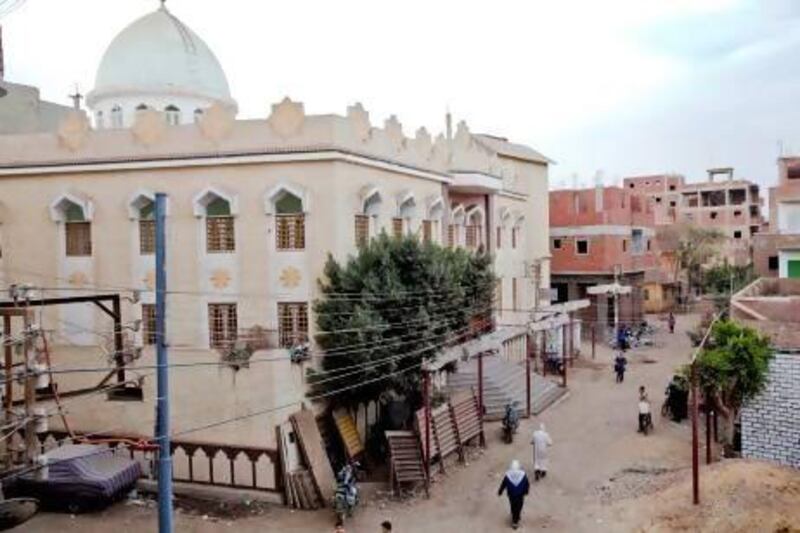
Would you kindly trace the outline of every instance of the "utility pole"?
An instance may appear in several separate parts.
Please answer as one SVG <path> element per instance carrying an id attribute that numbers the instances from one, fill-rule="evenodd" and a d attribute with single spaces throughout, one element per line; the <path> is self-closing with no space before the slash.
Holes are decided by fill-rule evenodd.
<path id="1" fill-rule="evenodd" d="M 618 288 L 619 288 L 619 280 L 622 267 L 621 265 L 614 265 L 614 286 L 615 284 L 614 293 L 614 335 L 616 336 L 619 329 L 619 298 L 620 296 Z"/>
<path id="2" fill-rule="evenodd" d="M 168 363 L 165 314 L 166 308 L 166 233 L 165 229 L 166 195 L 158 192 L 155 197 L 156 233 L 155 239 L 156 249 L 156 334 L 157 356 L 157 393 L 156 438 L 159 447 L 158 480 L 159 533 L 173 533 L 172 508 L 172 463 L 170 445 Z"/>

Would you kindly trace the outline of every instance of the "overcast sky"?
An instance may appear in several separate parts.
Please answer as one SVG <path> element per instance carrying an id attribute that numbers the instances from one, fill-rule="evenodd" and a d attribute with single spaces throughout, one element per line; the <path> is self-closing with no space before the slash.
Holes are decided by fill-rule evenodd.
<path id="1" fill-rule="evenodd" d="M 308 113 L 344 113 L 347 104 L 362 101 L 376 126 L 395 113 L 409 136 L 422 124 L 435 133 L 443 129 L 445 111 L 449 106 L 456 120 L 465 119 L 472 131 L 498 134 L 531 145 L 557 161 L 550 174 L 553 186 L 590 185 L 599 170 L 608 184 L 624 176 L 675 171 L 698 181 L 711 166 L 734 166 L 738 175 L 769 185 L 776 180 L 775 160 L 782 140 L 785 152 L 800 151 L 800 0 L 603 0 L 488 1 L 408 0 L 401 2 L 343 0 L 332 1 L 169 0 L 166 5 L 209 44 L 223 65 L 242 117 L 266 117 L 270 105 L 286 95 L 304 102 Z M 3 18 L 7 80 L 40 86 L 44 98 L 65 103 L 76 82 L 85 93 L 93 86 L 95 71 L 108 42 L 128 23 L 159 6 L 157 0 L 29 0 Z"/>

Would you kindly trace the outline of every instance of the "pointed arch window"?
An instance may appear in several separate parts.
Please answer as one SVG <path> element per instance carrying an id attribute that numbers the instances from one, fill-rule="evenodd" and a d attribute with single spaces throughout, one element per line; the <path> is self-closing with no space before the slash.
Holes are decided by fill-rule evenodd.
<path id="1" fill-rule="evenodd" d="M 274 201 L 276 232 L 276 248 L 279 250 L 301 250 L 305 249 L 305 214 L 303 208 L 303 202 L 301 198 L 289 191 L 283 190 L 275 197 Z"/>
<path id="2" fill-rule="evenodd" d="M 145 198 L 141 201 L 141 205 L 138 209 L 139 213 L 139 246 L 141 255 L 150 255 L 155 253 L 155 237 L 156 233 L 155 222 L 155 205 L 153 201 Z"/>
<path id="3" fill-rule="evenodd" d="M 235 251 L 235 234 L 234 219 L 229 201 L 221 197 L 216 197 L 209 202 L 206 206 L 205 212 L 206 218 L 206 244 L 208 253 L 230 253 Z"/>
<path id="4" fill-rule="evenodd" d="M 172 126 L 179 125 L 181 120 L 181 114 L 180 109 L 176 106 L 171 104 L 165 107 L 165 112 L 167 124 Z"/>
<path id="5" fill-rule="evenodd" d="M 86 257 L 92 255 L 92 224 L 90 220 L 90 215 L 87 211 L 87 206 L 70 196 L 65 196 L 60 199 L 51 207 L 53 216 L 56 221 L 64 223 L 64 230 L 65 252 L 68 257 Z"/>
<path id="6" fill-rule="evenodd" d="M 468 211 L 466 218 L 466 247 L 472 250 L 477 250 L 483 243 L 484 237 L 483 239 L 484 218 L 482 210 L 476 206 Z"/>
<path id="7" fill-rule="evenodd" d="M 104 118 L 102 110 L 98 110 L 95 114 L 95 125 L 96 129 L 101 130 L 99 129 L 104 129 L 105 125 L 104 122 Z"/>
<path id="8" fill-rule="evenodd" d="M 203 109 L 197 108 L 196 108 L 193 113 L 194 122 L 197 123 L 202 119 L 204 113 Z"/>

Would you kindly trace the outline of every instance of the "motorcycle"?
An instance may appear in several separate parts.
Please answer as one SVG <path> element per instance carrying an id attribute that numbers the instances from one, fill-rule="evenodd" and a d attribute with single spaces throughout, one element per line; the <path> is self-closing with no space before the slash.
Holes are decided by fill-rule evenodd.
<path id="1" fill-rule="evenodd" d="M 334 497 L 333 507 L 339 520 L 343 522 L 345 517 L 351 517 L 353 512 L 359 501 L 359 490 L 357 485 L 356 470 L 360 466 L 358 462 L 353 461 L 344 465 L 339 471 L 336 476 L 337 485 Z"/>
<path id="2" fill-rule="evenodd" d="M 516 408 L 516 401 L 506 404 L 505 413 L 502 422 L 504 441 L 509 444 L 513 442 L 513 435 L 517 431 L 519 424 L 519 414 Z"/>

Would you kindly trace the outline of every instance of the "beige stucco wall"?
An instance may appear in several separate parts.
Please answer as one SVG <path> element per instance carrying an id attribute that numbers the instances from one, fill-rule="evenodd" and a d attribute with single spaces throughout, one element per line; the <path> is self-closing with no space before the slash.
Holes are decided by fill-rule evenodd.
<path id="1" fill-rule="evenodd" d="M 3 283 L 26 282 L 45 289 L 44 296 L 75 295 L 110 288 L 125 294 L 141 289 L 143 302 L 152 302 L 152 256 L 139 256 L 138 221 L 130 217 L 129 204 L 138 194 L 159 191 L 168 194 L 168 290 L 168 337 L 173 362 L 217 361 L 219 354 L 208 349 L 208 302 L 237 302 L 239 329 L 257 325 L 276 330 L 278 301 L 313 301 L 328 252 L 341 259 L 355 252 L 354 215 L 362 211 L 364 190 L 377 189 L 382 198 L 378 224 L 389 232 L 399 197 L 413 195 L 416 205 L 410 228 L 416 233 L 433 200 L 457 189 L 447 174 L 449 143 L 419 131 L 414 138 L 404 138 L 398 124 L 388 121 L 384 129 L 372 128 L 357 108 L 344 117 L 328 116 L 304 117 L 294 104 L 284 102 L 268 121 L 229 121 L 219 110 L 209 110 L 202 124 L 163 129 L 146 114 L 134 131 L 84 131 L 73 116 L 58 135 L 0 136 L 0 243 L 3 251 L 0 268 Z M 283 361 L 258 363 L 236 373 L 214 366 L 172 370 L 173 431 L 285 405 L 298 406 L 304 395 L 302 368 Z M 520 312 L 514 319 L 524 322 L 532 301 L 533 280 L 525 265 L 548 254 L 547 165 L 510 159 L 501 161 L 504 173 L 514 173 L 507 190 L 482 192 L 491 196 L 490 231 L 493 240 L 501 207 L 515 214 L 495 259 L 498 275 L 518 278 Z M 57 367 L 101 366 L 108 363 L 96 346 L 110 348 L 111 321 L 88 304 L 46 309 L 41 314 L 42 327 L 53 331 L 53 365 Z M 69 412 L 76 431 L 111 429 L 117 432 L 150 434 L 153 424 L 154 379 L 145 378 L 145 403 L 115 403 L 92 397 L 75 400 Z M 205 221 L 195 215 L 194 200 L 210 187 L 231 199 L 236 207 L 236 252 L 231 254 L 205 254 Z M 306 250 L 286 253 L 275 249 L 274 219 L 268 206 L 267 196 L 282 186 L 303 196 L 306 215 Z M 63 225 L 51 218 L 50 206 L 65 193 L 92 205 L 92 257 L 76 259 L 64 257 Z M 200 440 L 272 445 L 275 426 L 287 413 L 283 410 L 190 435 Z M 497 169 L 498 158 L 468 145 L 461 148 L 477 172 L 490 173 Z M 61 391 L 95 383 L 102 376 L 69 374 L 58 378 Z M 517 250 L 510 248 L 510 227 L 516 219 L 523 220 Z M 153 365 L 154 356 L 148 347 L 135 365 Z M 135 307 L 123 305 L 124 323 L 132 323 Z M 285 282 L 287 268 L 300 275 L 295 284 Z M 549 287 L 549 270 L 545 261 L 541 287 Z M 448 214 L 445 208 L 439 238 L 443 240 Z M 261 151 L 257 157 L 230 154 Z M 222 271 L 226 283 L 212 283 Z M 259 351 L 254 359 L 270 355 Z"/>

